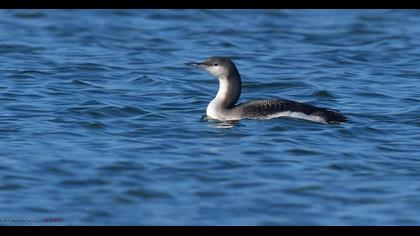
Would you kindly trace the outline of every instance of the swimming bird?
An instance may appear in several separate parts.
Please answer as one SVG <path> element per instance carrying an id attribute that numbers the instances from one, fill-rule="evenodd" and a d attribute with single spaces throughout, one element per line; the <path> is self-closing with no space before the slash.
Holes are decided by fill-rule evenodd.
<path id="1" fill-rule="evenodd" d="M 217 93 L 213 100 L 207 105 L 206 114 L 210 119 L 225 121 L 231 121 L 245 119 L 270 119 L 280 117 L 290 117 L 308 120 L 327 124 L 344 122 L 348 119 L 337 111 L 330 109 L 318 107 L 307 104 L 285 99 L 261 100 L 256 100 L 243 103 L 236 105 L 241 94 L 241 77 L 237 68 L 233 62 L 228 57 L 210 57 L 201 63 L 191 62 L 185 64 L 201 68 L 218 78 L 219 84 L 219 88 Z"/>

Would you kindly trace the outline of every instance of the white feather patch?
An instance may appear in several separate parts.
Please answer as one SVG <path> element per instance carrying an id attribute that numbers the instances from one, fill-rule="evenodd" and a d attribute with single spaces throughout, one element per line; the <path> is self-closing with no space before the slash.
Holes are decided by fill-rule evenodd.
<path id="1" fill-rule="evenodd" d="M 284 111 L 286 112 L 281 112 L 271 115 L 267 116 L 263 116 L 256 118 L 259 119 L 270 119 L 282 117 L 289 117 L 294 118 L 307 120 L 315 122 L 327 124 L 327 121 L 323 118 L 319 116 L 313 115 L 307 115 L 301 112 L 296 112 Z"/>

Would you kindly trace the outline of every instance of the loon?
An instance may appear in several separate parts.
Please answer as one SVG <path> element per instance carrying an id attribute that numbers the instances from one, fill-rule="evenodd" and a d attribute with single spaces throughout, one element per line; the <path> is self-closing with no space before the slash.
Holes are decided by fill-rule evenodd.
<path id="1" fill-rule="evenodd" d="M 207 118 L 223 121 L 232 121 L 244 119 L 269 119 L 281 117 L 289 117 L 308 120 L 321 123 L 329 124 L 346 122 L 347 118 L 342 115 L 337 111 L 325 108 L 318 107 L 307 104 L 285 99 L 261 100 L 256 100 L 243 103 L 236 105 L 241 93 L 241 78 L 238 70 L 234 63 L 229 58 L 223 57 L 210 57 L 202 63 L 190 62 L 185 64 L 201 68 L 218 78 L 219 82 L 219 89 L 216 96 L 208 105 L 206 111 Z"/>

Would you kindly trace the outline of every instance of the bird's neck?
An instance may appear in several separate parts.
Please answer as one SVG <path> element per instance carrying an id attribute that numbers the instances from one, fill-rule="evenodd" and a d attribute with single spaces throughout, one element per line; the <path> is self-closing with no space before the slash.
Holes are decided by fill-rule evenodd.
<path id="1" fill-rule="evenodd" d="M 213 100 L 215 102 L 223 108 L 228 109 L 234 107 L 238 100 L 240 96 L 241 92 L 241 79 L 239 75 L 230 75 L 232 76 L 219 77 L 219 89 L 216 96 Z"/>

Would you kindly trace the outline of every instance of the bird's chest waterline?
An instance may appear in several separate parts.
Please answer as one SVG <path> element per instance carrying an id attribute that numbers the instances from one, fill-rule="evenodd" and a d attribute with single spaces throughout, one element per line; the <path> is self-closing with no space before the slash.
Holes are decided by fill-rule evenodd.
<path id="1" fill-rule="evenodd" d="M 219 105 L 220 105 L 216 99 L 213 99 L 208 105 L 206 111 L 206 115 L 211 118 L 216 119 L 221 119 L 221 115 L 219 109 Z"/>
<path id="2" fill-rule="evenodd" d="M 208 105 L 206 111 L 206 115 L 212 119 L 225 120 L 227 119 L 227 115 L 228 111 L 224 108 L 223 107 L 222 103 L 217 99 L 213 99 Z"/>

